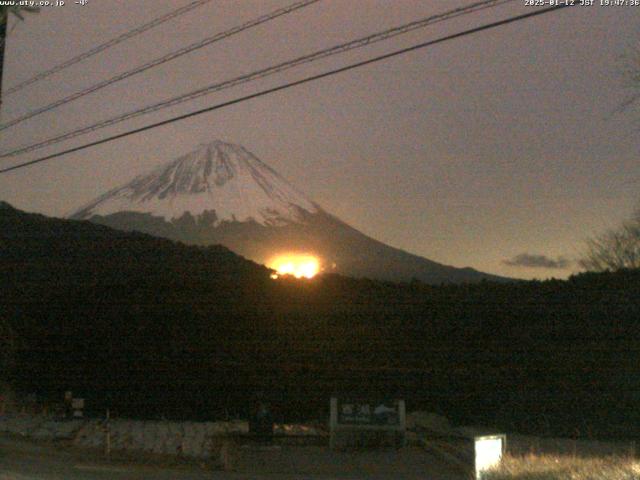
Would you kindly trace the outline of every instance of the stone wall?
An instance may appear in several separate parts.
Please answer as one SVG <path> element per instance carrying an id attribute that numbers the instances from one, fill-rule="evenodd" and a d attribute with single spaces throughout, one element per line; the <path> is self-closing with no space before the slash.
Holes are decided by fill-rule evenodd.
<path id="1" fill-rule="evenodd" d="M 248 432 L 248 423 L 244 421 L 218 422 L 188 422 L 146 421 L 119 419 L 112 419 L 108 425 L 111 449 L 117 450 L 138 451 L 157 454 L 180 455 L 187 457 L 206 459 L 219 455 L 221 439 L 228 435 Z M 44 416 L 16 415 L 0 416 L 0 432 L 12 433 L 39 440 L 67 440 L 80 447 L 105 448 L 107 439 L 107 425 L 105 421 L 89 419 L 76 419 L 62 420 Z"/>

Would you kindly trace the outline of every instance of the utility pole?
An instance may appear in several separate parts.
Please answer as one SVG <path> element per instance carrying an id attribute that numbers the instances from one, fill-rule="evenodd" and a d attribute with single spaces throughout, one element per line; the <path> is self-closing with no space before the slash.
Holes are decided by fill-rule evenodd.
<path id="1" fill-rule="evenodd" d="M 2 90 L 1 90 L 3 74 L 4 58 L 5 47 L 6 43 L 7 23 L 7 16 L 5 19 L 0 21 L 0 81 L 0 106 L 2 103 Z"/>
<path id="2" fill-rule="evenodd" d="M 13 14 L 20 21 L 24 20 L 22 12 L 37 13 L 40 11 L 40 7 L 23 6 L 19 7 L 15 6 L 10 7 L 8 6 L 2 6 L 0 9 L 0 106 L 2 102 L 2 93 L 1 89 L 2 83 L 4 64 L 4 58 L 6 43 L 6 38 L 8 33 L 9 13 Z"/>

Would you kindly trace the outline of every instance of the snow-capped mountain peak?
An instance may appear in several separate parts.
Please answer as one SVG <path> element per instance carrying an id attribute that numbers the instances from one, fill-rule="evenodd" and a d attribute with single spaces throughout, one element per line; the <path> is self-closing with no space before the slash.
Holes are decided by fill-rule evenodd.
<path id="1" fill-rule="evenodd" d="M 99 197 L 73 214 L 71 218 L 90 218 L 97 215 L 104 216 L 120 212 L 132 212 L 145 213 L 171 221 L 179 218 L 187 213 L 194 217 L 207 213 L 215 213 L 214 225 L 227 221 L 240 222 L 254 221 L 259 224 L 276 226 L 300 221 L 305 212 L 316 213 L 321 210 L 317 205 L 285 180 L 281 176 L 251 153 L 241 146 L 217 140 L 207 144 L 201 144 L 196 150 L 158 167 L 148 174 L 141 175 L 125 185 L 110 191 Z"/>

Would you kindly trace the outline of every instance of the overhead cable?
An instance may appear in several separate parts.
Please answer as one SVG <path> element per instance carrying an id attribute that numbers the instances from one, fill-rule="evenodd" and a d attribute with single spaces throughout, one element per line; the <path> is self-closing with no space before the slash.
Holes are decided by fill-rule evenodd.
<path id="1" fill-rule="evenodd" d="M 313 62 L 351 50 L 363 47 L 440 22 L 510 2 L 515 0 L 484 0 L 469 5 L 434 15 L 396 27 L 327 48 L 263 69 L 220 82 L 174 97 L 100 121 L 91 125 L 72 130 L 45 140 L 10 151 L 0 153 L 0 158 L 15 156 L 48 146 L 131 119 L 169 107 L 177 105 L 206 95 L 270 76 L 275 74 L 304 64 Z"/>
<path id="2" fill-rule="evenodd" d="M 0 174 L 8 172 L 82 150 L 169 124 L 226 107 L 256 98 L 348 71 L 411 52 L 451 40 L 473 34 L 555 11 L 571 6 L 571 4 L 562 4 L 558 6 L 548 7 L 473 28 L 408 47 L 345 66 L 257 92 L 182 115 L 88 143 L 59 152 L 5 168 L 0 170 Z"/>
<path id="3" fill-rule="evenodd" d="M 278 9 L 225 31 L 214 35 L 167 54 L 95 84 L 61 99 L 55 101 L 47 105 L 28 112 L 21 116 L 0 125 L 0 131 L 4 130 L 41 114 L 47 112 L 118 82 L 156 67 L 189 53 L 227 38 L 246 30 L 320 1 L 321 0 L 301 0 L 286 7 Z"/>
<path id="4" fill-rule="evenodd" d="M 9 88 L 3 93 L 5 97 L 39 81 L 95 55 L 111 47 L 123 42 L 140 34 L 208 3 L 213 0 L 197 0 L 157 18 L 147 23 L 137 27 L 99 45 L 45 71 L 41 72 L 34 76 Z"/>

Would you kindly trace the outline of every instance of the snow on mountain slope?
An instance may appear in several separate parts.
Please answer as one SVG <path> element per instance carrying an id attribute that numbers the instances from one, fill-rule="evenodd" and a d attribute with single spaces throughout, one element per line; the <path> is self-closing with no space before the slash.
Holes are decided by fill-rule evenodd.
<path id="1" fill-rule="evenodd" d="M 206 213 L 215 212 L 214 226 L 224 222 L 243 222 L 252 221 L 265 226 L 278 226 L 301 221 L 305 213 L 316 213 L 322 210 L 318 206 L 243 147 L 219 141 L 214 141 L 157 168 L 149 174 L 140 176 L 124 186 L 111 190 L 77 211 L 72 217 L 79 219 L 90 218 L 96 215 L 104 216 L 125 211 L 149 214 L 170 221 L 178 219 L 186 213 L 196 217 Z"/>
<path id="2" fill-rule="evenodd" d="M 282 254 L 311 254 L 319 260 L 323 271 L 353 276 L 395 281 L 421 280 L 429 283 L 474 282 L 484 279 L 505 280 L 468 268 L 454 268 L 392 247 L 367 236 L 326 212 L 243 147 L 215 140 L 128 183 L 105 194 L 71 215 L 72 219 L 85 219 L 117 229 L 128 231 L 134 230 L 192 245 L 223 245 L 238 254 L 259 263 L 270 264 L 273 258 Z"/>

